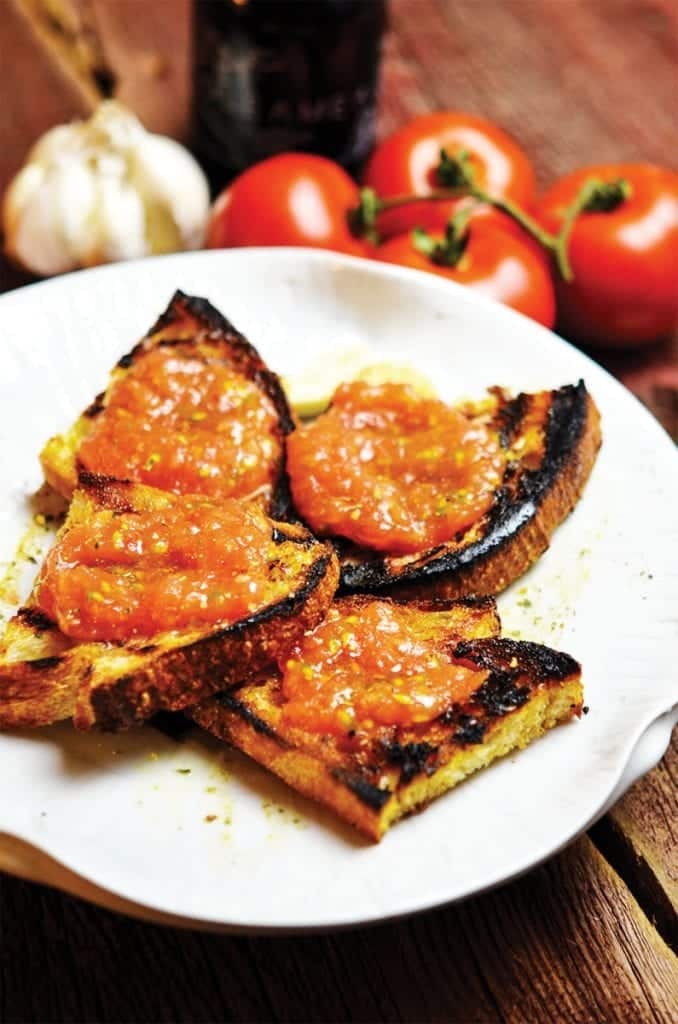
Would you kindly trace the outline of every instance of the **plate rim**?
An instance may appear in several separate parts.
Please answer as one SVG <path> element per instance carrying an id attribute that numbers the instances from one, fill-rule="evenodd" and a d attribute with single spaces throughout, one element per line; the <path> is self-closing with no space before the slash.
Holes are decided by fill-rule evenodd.
<path id="1" fill-rule="evenodd" d="M 463 894 L 444 899 L 436 898 L 425 903 L 415 900 L 413 905 L 400 906 L 391 913 L 385 914 L 379 910 L 321 924 L 287 923 L 264 926 L 251 922 L 229 922 L 220 915 L 214 918 L 193 918 L 172 914 L 153 904 L 140 904 L 84 875 L 45 846 L 14 831 L 0 834 L 0 849 L 4 834 L 14 835 L 51 859 L 77 877 L 120 900 L 154 914 L 172 918 L 173 924 L 246 934 L 287 934 L 344 929 L 389 921 L 450 904 L 490 890 L 523 874 L 557 853 L 588 829 L 607 808 L 607 802 L 633 764 L 633 753 L 646 731 L 673 708 L 678 721 L 676 703 L 669 700 L 667 705 L 648 707 L 645 719 L 640 719 L 633 734 L 629 735 L 604 799 L 597 802 L 583 824 L 530 857 L 528 864 L 499 871 L 496 878 Z M 391 266 L 323 250 L 284 247 L 274 248 L 251 247 L 233 250 L 216 250 L 174 254 L 78 271 L 45 281 L 39 281 L 0 295 L 0 306 L 36 289 L 67 290 L 73 281 L 84 283 L 96 276 L 132 273 L 140 267 L 159 263 L 225 259 L 230 260 L 265 257 L 265 261 L 298 259 L 349 267 L 357 267 L 379 277 L 425 282 L 435 291 L 452 286 L 468 305 L 496 306 L 492 301 L 453 282 L 442 282 L 422 271 Z M 672 446 L 671 439 L 663 427 L 636 396 L 591 357 L 554 333 L 530 321 L 531 329 L 536 327 L 544 333 L 550 344 L 563 345 L 577 355 L 577 359 L 595 368 L 596 375 L 603 373 L 625 403 L 631 399 L 644 418 L 646 427 L 656 431 Z M 499 317 L 525 318 L 521 314 L 500 306 Z M 666 743 L 657 758 L 657 762 L 668 745 L 672 725 L 666 726 Z"/>
<path id="2" fill-rule="evenodd" d="M 115 887 L 107 887 L 85 875 L 43 846 L 17 833 L 0 831 L 0 869 L 21 878 L 50 886 L 108 910 L 125 913 L 138 920 L 166 926 L 228 934 L 275 937 L 343 931 L 386 924 L 448 907 L 485 894 L 519 879 L 561 852 L 589 830 L 609 809 L 609 798 L 614 794 L 616 803 L 632 785 L 656 766 L 668 749 L 673 729 L 678 723 L 678 705 L 674 702 L 671 706 L 651 717 L 629 743 L 629 749 L 609 793 L 582 825 L 539 852 L 530 862 L 505 872 L 467 893 L 409 906 L 401 906 L 386 914 L 378 912 L 367 916 L 339 918 L 321 923 L 286 922 L 270 925 L 246 921 L 230 922 L 217 917 L 194 917 L 169 911 L 131 898 Z M 632 756 L 648 731 L 662 719 L 666 719 L 659 741 L 654 748 L 653 763 L 635 776 Z M 23 852 L 28 864 L 31 859 L 31 851 L 35 851 L 45 870 L 44 875 L 35 874 L 28 867 L 26 873 L 14 871 L 3 862 L 3 847 L 12 846 L 15 842 L 27 849 Z M 617 790 L 626 775 L 629 783 Z"/>

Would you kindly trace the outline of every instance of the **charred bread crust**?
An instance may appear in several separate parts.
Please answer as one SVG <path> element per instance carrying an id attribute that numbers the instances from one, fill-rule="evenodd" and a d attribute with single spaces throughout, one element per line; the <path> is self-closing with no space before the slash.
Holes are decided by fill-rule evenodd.
<path id="1" fill-rule="evenodd" d="M 471 593 L 496 595 L 527 570 L 549 546 L 550 536 L 576 505 L 592 469 L 601 442 L 600 417 L 583 381 L 550 392 L 542 424 L 537 465 L 531 465 L 536 452 L 530 451 L 530 459 L 518 457 L 509 463 L 504 483 L 485 519 L 450 543 L 416 555 L 383 557 L 339 543 L 342 592 L 399 593 L 403 596 L 434 592 L 452 598 Z M 496 392 L 497 407 L 493 414 L 504 448 L 516 453 L 529 428 L 534 436 L 534 404 L 544 396 L 521 394 L 511 400 Z"/>
<path id="2" fill-rule="evenodd" d="M 277 432 L 281 442 L 294 428 L 294 421 L 278 376 L 268 368 L 255 348 L 222 314 L 205 299 L 187 295 L 178 290 L 149 332 L 132 350 L 121 357 L 112 373 L 109 386 L 146 353 L 158 347 L 189 346 L 198 354 L 202 352 L 221 359 L 251 381 L 270 399 L 277 413 Z M 85 469 L 78 463 L 77 450 L 89 431 L 90 425 L 106 407 L 107 390 L 97 396 L 67 433 L 50 439 L 41 453 L 41 460 L 46 480 L 58 491 L 69 498 Z M 290 491 L 283 458 L 275 473 L 275 482 L 268 509 L 273 518 L 287 518 L 290 506 Z"/>
<path id="3" fill-rule="evenodd" d="M 174 651 L 155 650 L 152 655 L 142 654 L 143 664 L 111 680 L 103 670 L 101 679 L 96 668 L 84 687 L 79 689 L 73 722 L 78 729 L 88 729 L 95 725 L 104 730 L 124 729 L 143 721 L 160 710 L 182 710 L 203 699 L 206 693 L 234 686 L 247 676 L 260 673 L 297 640 L 303 632 L 317 624 L 324 614 L 336 586 L 338 572 L 332 573 L 332 554 L 327 551 L 312 564 L 295 593 L 263 609 L 255 615 Z"/>
<path id="4" fill-rule="evenodd" d="M 305 795 L 329 807 L 371 839 L 377 842 L 394 821 L 420 808 L 496 758 L 528 744 L 552 726 L 580 714 L 583 700 L 579 665 L 572 657 L 536 645 L 490 636 L 461 641 L 450 636 L 455 655 L 473 667 L 487 669 L 488 677 L 465 704 L 453 704 L 431 724 L 386 730 L 366 748 L 344 750 L 331 735 L 318 735 L 286 725 L 281 715 L 280 675 L 276 674 L 209 699 L 188 712 L 199 725 L 248 754 Z"/>
<path id="5" fill-rule="evenodd" d="M 571 657 L 538 645 L 498 637 L 499 623 L 492 598 L 460 602 L 416 600 L 412 604 L 426 616 L 438 611 L 431 626 L 440 645 L 472 668 L 487 670 L 488 676 L 464 704 L 453 703 L 433 722 L 415 726 L 384 729 L 369 744 L 347 749 L 331 735 L 313 733 L 285 723 L 279 671 L 202 702 L 188 713 L 199 725 L 245 752 L 305 795 L 331 808 L 374 841 L 379 839 L 394 821 L 423 805 L 493 759 L 529 743 L 549 727 L 580 713 L 583 699 L 579 664 Z M 358 595 L 339 599 L 357 613 L 372 598 Z"/>
<path id="6" fill-rule="evenodd" d="M 257 385 L 271 400 L 278 414 L 281 431 L 284 436 L 294 430 L 294 421 L 278 376 L 268 368 L 253 345 L 206 299 L 187 295 L 177 289 L 168 307 L 160 316 L 141 346 L 155 343 L 165 345 L 177 344 L 191 339 L 204 332 L 210 342 L 227 343 L 230 349 L 229 362 Z M 135 348 L 128 356 L 130 366 L 134 358 Z"/>
<path id="7" fill-rule="evenodd" d="M 147 644 L 75 643 L 64 636 L 42 611 L 30 605 L 19 610 L 8 627 L 0 659 L 0 727 L 42 725 L 73 716 L 77 728 L 121 729 L 144 720 L 160 710 L 180 710 L 271 666 L 302 634 L 318 623 L 331 603 L 338 581 L 338 563 L 331 546 L 315 540 L 302 525 L 272 522 L 271 527 L 284 538 L 277 541 L 275 563 L 290 559 L 296 568 L 288 591 L 247 618 L 227 626 L 164 635 Z M 163 492 L 126 482 L 88 475 L 83 479 L 84 488 L 77 492 L 63 530 L 94 506 L 132 512 L 142 502 L 169 499 Z"/>

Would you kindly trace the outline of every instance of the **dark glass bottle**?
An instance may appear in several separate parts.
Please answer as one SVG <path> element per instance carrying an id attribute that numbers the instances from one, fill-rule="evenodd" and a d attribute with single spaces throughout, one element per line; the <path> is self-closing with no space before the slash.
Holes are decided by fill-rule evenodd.
<path id="1" fill-rule="evenodd" d="M 386 15 L 386 0 L 194 0 L 193 146 L 216 188 L 253 163 L 278 152 L 296 150 L 315 152 L 337 161 L 352 173 L 357 172 L 373 147 L 380 50 Z"/>

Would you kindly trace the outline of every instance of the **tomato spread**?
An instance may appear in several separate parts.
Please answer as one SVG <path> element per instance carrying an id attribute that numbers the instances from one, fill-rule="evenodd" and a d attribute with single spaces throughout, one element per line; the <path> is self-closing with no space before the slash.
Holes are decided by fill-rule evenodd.
<path id="1" fill-rule="evenodd" d="M 87 470 L 121 479 L 130 479 L 173 492 L 204 494 L 214 498 L 243 497 L 270 491 L 282 454 L 282 444 L 276 432 L 277 417 L 273 402 L 256 384 L 225 364 L 174 348 L 158 348 L 142 356 L 113 384 L 105 407 L 93 421 L 93 428 L 78 450 L 78 459 Z"/>
<path id="2" fill-rule="evenodd" d="M 80 641 L 123 641 L 153 637 L 161 632 L 230 623 L 252 614 L 274 597 L 276 585 L 270 582 L 271 523 L 258 509 L 227 498 L 218 507 L 201 498 L 179 499 L 167 497 L 167 507 L 151 511 L 118 513 L 100 509 L 88 522 L 70 527 L 48 554 L 38 580 L 36 602 L 67 636 Z"/>
<path id="3" fill-rule="evenodd" d="M 318 534 L 343 536 L 370 548 L 395 554 L 417 552 L 452 539 L 457 532 L 472 525 L 488 511 L 504 473 L 505 459 L 496 430 L 473 421 L 437 399 L 423 398 L 407 384 L 369 385 L 361 381 L 339 386 L 328 412 L 292 433 L 288 442 L 288 468 L 295 505 L 302 516 Z"/>
<path id="4" fill-rule="evenodd" d="M 358 610 L 344 610 L 341 601 L 332 606 L 325 621 L 304 637 L 281 667 L 283 696 L 287 699 L 281 712 L 287 723 L 317 732 L 338 735 L 370 733 L 386 726 L 408 727 L 432 721 L 454 703 L 468 699 L 483 682 L 488 673 L 475 671 L 455 661 L 425 628 L 426 616 L 416 609 L 374 599 Z"/>

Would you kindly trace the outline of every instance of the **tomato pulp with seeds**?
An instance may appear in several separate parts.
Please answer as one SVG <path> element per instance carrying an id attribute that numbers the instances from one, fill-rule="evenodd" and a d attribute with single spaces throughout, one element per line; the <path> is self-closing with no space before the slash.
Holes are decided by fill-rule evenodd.
<path id="1" fill-rule="evenodd" d="M 354 382 L 339 386 L 328 412 L 292 433 L 288 440 L 288 468 L 295 505 L 302 516 L 319 534 L 342 536 L 367 547 L 395 554 L 415 553 L 452 539 L 457 532 L 472 525 L 488 511 L 504 474 L 505 458 L 495 429 L 472 421 L 439 400 L 423 398 L 407 384 L 372 385 Z"/>
<path id="2" fill-rule="evenodd" d="M 92 430 L 78 450 L 78 459 L 88 471 L 123 479 L 130 479 L 177 493 L 203 494 L 213 498 L 246 497 L 270 491 L 282 457 L 282 444 L 277 432 L 277 414 L 272 401 L 256 384 L 225 364 L 173 348 L 160 348 L 142 356 L 113 384 L 105 409 L 94 419 Z"/>
<path id="3" fill-rule="evenodd" d="M 290 724 L 318 732 L 338 735 L 370 733 L 388 726 L 408 727 L 432 721 L 454 703 L 468 700 L 487 677 L 487 672 L 473 670 L 457 662 L 428 635 L 417 627 L 423 614 L 415 609 L 375 599 L 354 612 L 344 612 L 340 602 L 331 608 L 325 621 L 305 636 L 282 666 L 283 717 Z"/>
<path id="4" fill-rule="evenodd" d="M 67 636 L 80 641 L 126 641 L 154 636 L 162 632 L 234 622 L 255 612 L 274 597 L 276 587 L 269 580 L 269 556 L 272 523 L 256 508 L 227 498 L 218 506 L 199 498 L 178 500 L 169 498 L 165 508 L 131 513 L 100 510 L 88 522 L 71 527 L 49 552 L 38 581 L 36 602 Z"/>

